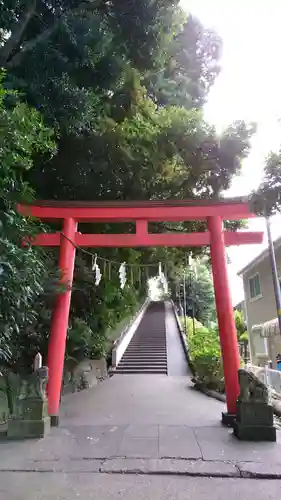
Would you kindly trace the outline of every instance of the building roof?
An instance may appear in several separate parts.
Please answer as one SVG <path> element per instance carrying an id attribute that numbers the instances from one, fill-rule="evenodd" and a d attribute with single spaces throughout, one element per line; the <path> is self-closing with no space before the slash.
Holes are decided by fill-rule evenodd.
<path id="1" fill-rule="evenodd" d="M 269 249 L 267 248 L 264 250 L 259 254 L 250 262 L 245 266 L 238 272 L 238 276 L 242 276 L 249 271 L 254 267 L 259 264 L 263 262 L 265 259 L 269 257 Z M 281 247 L 281 236 L 274 241 L 274 248 L 276 249 L 280 247 Z"/>
<path id="2" fill-rule="evenodd" d="M 233 308 L 235 310 L 241 308 L 245 307 L 244 306 L 245 300 L 243 299 L 241 300 L 234 305 Z"/>

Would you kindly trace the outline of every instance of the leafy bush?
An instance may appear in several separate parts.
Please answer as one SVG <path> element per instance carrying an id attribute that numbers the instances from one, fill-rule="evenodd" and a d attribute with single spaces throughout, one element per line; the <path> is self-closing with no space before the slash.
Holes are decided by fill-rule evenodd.
<path id="1" fill-rule="evenodd" d="M 224 387 L 223 376 L 223 368 L 221 356 L 221 352 L 218 332 L 201 326 L 200 328 L 197 328 L 195 334 L 191 333 L 188 337 L 188 344 L 191 361 L 195 370 L 197 383 L 202 384 L 208 388 L 222 391 Z"/>
<path id="2" fill-rule="evenodd" d="M 187 320 L 187 333 L 189 336 L 193 335 L 193 329 L 195 327 L 195 332 L 199 329 L 203 328 L 203 326 L 201 322 L 199 322 L 195 317 L 194 322 L 194 327 L 193 326 L 193 319 L 188 317 Z"/>
<path id="3" fill-rule="evenodd" d="M 242 336 L 246 333 L 247 333 L 247 328 L 243 313 L 237 310 L 235 310 L 234 313 L 234 318 L 237 335 L 238 340 L 242 340 L 241 337 Z"/>
<path id="4" fill-rule="evenodd" d="M 94 359 L 103 357 L 105 354 L 105 338 L 103 334 L 95 335 L 90 327 L 85 321 L 79 318 L 74 318 L 71 326 L 68 331 L 67 341 L 66 348 L 66 359 L 70 358 L 74 359 L 78 362 L 86 358 Z"/>
<path id="5" fill-rule="evenodd" d="M 127 284 L 123 290 L 120 289 L 120 285 L 118 271 L 118 266 L 111 270 L 110 277 L 105 275 L 98 286 L 94 286 L 95 280 L 95 274 L 91 267 L 91 261 L 88 261 L 88 255 L 77 254 L 71 305 L 71 321 L 67 339 L 67 356 L 75 359 L 79 361 L 83 358 L 88 357 L 93 359 L 107 356 L 112 347 L 112 340 L 109 339 L 110 334 L 123 317 L 128 317 L 135 312 L 136 308 L 143 296 L 143 291 Z"/>
<path id="6" fill-rule="evenodd" d="M 22 238 L 27 235 L 33 236 L 38 229 L 38 224 L 28 218 L 20 217 L 15 208 L 15 203 L 21 201 L 31 201 L 32 191 L 28 185 L 23 179 L 24 174 L 32 167 L 34 154 L 39 152 L 49 154 L 54 152 L 53 131 L 45 126 L 39 113 L 33 108 L 19 102 L 17 94 L 5 91 L 0 78 L 0 255 L 0 363 L 18 370 L 20 365 L 31 366 L 31 360 L 23 354 L 23 349 L 33 355 L 31 336 L 38 342 L 38 321 L 40 314 L 40 308 L 36 307 L 45 293 L 45 284 L 50 280 L 51 272 L 44 253 L 39 249 L 28 246 L 22 247 Z M 13 103 L 6 102 L 9 97 L 13 97 Z"/>
<path id="7" fill-rule="evenodd" d="M 241 334 L 239 338 L 239 342 L 248 342 L 249 340 L 249 336 L 247 331 L 245 331 L 245 332 Z"/>

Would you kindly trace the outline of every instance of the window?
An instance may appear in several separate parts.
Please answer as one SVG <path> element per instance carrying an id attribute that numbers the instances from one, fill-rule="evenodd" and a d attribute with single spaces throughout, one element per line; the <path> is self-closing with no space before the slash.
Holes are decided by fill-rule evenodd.
<path id="1" fill-rule="evenodd" d="M 250 294 L 250 298 L 253 299 L 257 298 L 261 296 L 261 293 L 260 278 L 258 273 L 251 278 L 249 280 L 249 286 Z"/>

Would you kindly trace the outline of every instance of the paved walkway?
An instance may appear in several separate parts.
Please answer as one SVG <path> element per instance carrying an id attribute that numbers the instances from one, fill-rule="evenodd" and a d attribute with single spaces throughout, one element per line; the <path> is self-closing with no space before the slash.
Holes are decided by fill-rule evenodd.
<path id="1" fill-rule="evenodd" d="M 265 481 L 266 478 L 281 478 L 281 433 L 278 432 L 278 443 L 249 443 L 236 441 L 231 430 L 221 426 L 220 419 L 224 404 L 195 391 L 186 370 L 180 344 L 175 336 L 175 322 L 168 309 L 166 317 L 167 335 L 170 364 L 167 375 L 117 375 L 92 389 L 64 397 L 62 402 L 60 427 L 52 430 L 50 436 L 41 441 L 9 442 L 0 442 L 0 500 L 71 500 L 79 498 L 110 500 L 118 498 L 126 500 L 182 500 L 188 498 L 194 500 L 210 498 L 210 489 L 215 500 L 227 497 L 234 500 L 242 495 L 246 500 L 254 495 L 256 500 L 275 499 L 280 490 L 281 482 Z"/>
<path id="2" fill-rule="evenodd" d="M 127 469 L 160 471 L 164 468 L 175 471 L 215 475 L 240 475 L 241 471 L 268 474 L 270 466 L 281 478 L 281 454 L 280 435 L 278 431 L 278 443 L 248 443 L 236 441 L 230 430 L 221 426 L 219 417 L 224 409 L 223 404 L 193 390 L 188 377 L 171 377 L 163 375 L 120 375 L 107 380 L 95 388 L 64 397 L 61 410 L 61 424 L 59 428 L 53 429 L 51 435 L 45 439 L 37 442 L 0 443 L 0 470 L 52 470 L 73 471 L 90 470 L 97 471 L 101 469 L 111 471 Z"/>
<path id="3" fill-rule="evenodd" d="M 212 488 L 212 498 L 219 499 L 227 494 L 230 499 L 238 499 L 238 493 L 250 499 L 254 490 L 256 499 L 276 498 L 281 484 L 269 481 L 269 487 L 265 488 L 264 481 L 250 481 L 245 478 L 281 478 L 281 445 L 273 443 L 243 443 L 236 440 L 229 429 L 220 426 L 220 413 L 225 408 L 223 404 L 194 391 L 188 377 L 174 377 L 162 375 L 117 375 L 93 389 L 65 397 L 62 404 L 60 427 L 53 430 L 45 440 L 16 443 L 0 442 L 0 500 L 72 500 L 78 498 L 109 500 L 118 498 L 126 500 L 180 500 L 186 498 L 208 500 L 208 489 Z M 212 487 L 206 477 L 213 478 Z M 186 497 L 186 488 L 193 492 Z M 160 479 L 158 474 L 170 475 Z"/>
<path id="4" fill-rule="evenodd" d="M 174 313 L 172 309 L 171 303 L 167 302 L 165 303 L 166 321 L 166 329 L 167 351 L 168 376 L 185 376 L 190 374 L 185 354 L 181 340 L 179 335 L 178 328 Z"/>

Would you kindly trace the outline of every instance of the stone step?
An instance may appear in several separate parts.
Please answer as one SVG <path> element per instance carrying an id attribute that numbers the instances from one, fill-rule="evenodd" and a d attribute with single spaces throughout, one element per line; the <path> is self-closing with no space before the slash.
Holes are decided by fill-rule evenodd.
<path id="1" fill-rule="evenodd" d="M 164 340 L 158 343 L 152 343 L 148 340 L 144 340 L 140 342 L 132 342 L 128 345 L 131 346 L 137 347 L 145 345 L 150 346 L 154 348 L 158 348 L 161 347 L 166 346 L 166 341 L 164 341 Z"/>
<path id="2" fill-rule="evenodd" d="M 154 356 L 153 355 L 161 354 L 163 355 L 167 353 L 167 351 L 166 349 L 154 351 L 152 351 L 148 349 L 130 349 L 126 351 L 126 355 L 128 353 L 138 355 L 138 354 L 142 354 L 146 355 L 146 354 Z"/>
<path id="3" fill-rule="evenodd" d="M 167 374 L 167 348 L 166 344 L 165 315 L 164 303 L 160 304 L 153 304 L 149 307 L 132 339 L 122 357 L 115 371 L 116 374 Z"/>
<path id="4" fill-rule="evenodd" d="M 149 345 L 148 345 L 144 344 L 146 345 L 134 346 L 128 346 L 127 350 L 141 350 L 152 350 L 154 352 L 158 350 L 162 351 L 167 349 L 167 346 L 165 345 L 157 347 L 152 347 Z"/>
<path id="5" fill-rule="evenodd" d="M 127 353 L 136 354 L 146 354 L 150 355 L 165 354 L 167 353 L 167 349 L 157 350 L 153 350 L 140 348 L 138 349 L 129 349 L 126 351 L 126 355 Z M 125 356 L 125 353 L 124 354 Z"/>
<path id="6" fill-rule="evenodd" d="M 168 352 L 167 351 L 166 349 L 153 351 L 154 350 L 145 349 L 139 348 L 141 349 L 129 349 L 124 353 L 123 357 L 124 356 L 128 354 L 140 355 L 138 354 L 149 355 L 154 356 L 159 354 L 160 355 L 164 355 Z"/>
<path id="7" fill-rule="evenodd" d="M 142 339 L 141 341 L 135 342 L 130 342 L 129 346 L 130 345 L 137 345 L 148 344 L 153 346 L 157 346 L 161 345 L 166 344 L 166 339 L 162 339 L 162 340 L 156 343 L 150 342 L 150 340 L 148 339 Z"/>
<path id="8" fill-rule="evenodd" d="M 144 342 L 138 342 L 137 344 L 135 343 L 129 344 L 128 349 L 131 347 L 149 347 L 152 349 L 162 349 L 166 347 L 166 342 L 164 342 L 164 341 L 158 344 L 152 344 L 146 340 L 142 341 Z"/>
<path id="9" fill-rule="evenodd" d="M 127 358 L 134 359 L 152 359 L 167 358 L 167 353 L 162 353 L 152 354 L 140 352 L 138 353 L 127 353 L 125 357 L 124 355 L 121 359 L 129 359 Z"/>
<path id="10" fill-rule="evenodd" d="M 126 362 L 124 362 L 120 361 L 120 362 L 118 365 L 118 367 L 123 366 L 129 366 L 136 365 L 140 366 L 153 365 L 157 365 L 157 366 L 161 365 L 165 365 L 167 364 L 165 359 L 163 360 L 141 360 L 135 361 L 137 360 L 126 360 Z"/>
<path id="11" fill-rule="evenodd" d="M 143 369 L 135 368 L 131 369 L 129 368 L 125 368 L 119 369 L 117 368 L 114 373 L 115 374 L 167 374 L 167 369 L 157 369 L 149 368 Z"/>
<path id="12" fill-rule="evenodd" d="M 152 348 L 148 346 L 141 346 L 139 347 L 128 347 L 127 351 L 136 352 L 141 352 L 139 351 L 148 352 L 153 352 L 151 353 L 158 352 L 166 352 L 166 347 L 159 347 L 156 349 L 157 348 Z"/>

